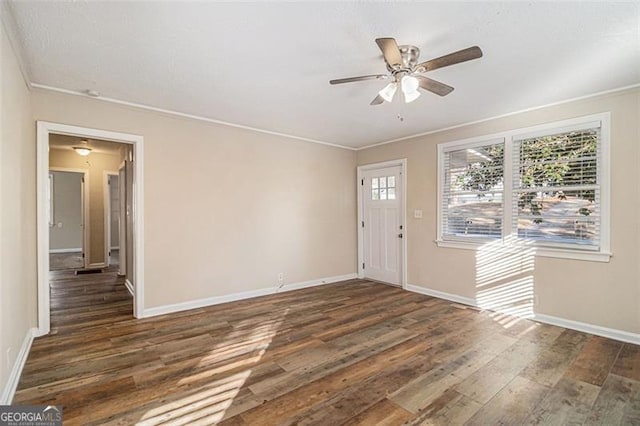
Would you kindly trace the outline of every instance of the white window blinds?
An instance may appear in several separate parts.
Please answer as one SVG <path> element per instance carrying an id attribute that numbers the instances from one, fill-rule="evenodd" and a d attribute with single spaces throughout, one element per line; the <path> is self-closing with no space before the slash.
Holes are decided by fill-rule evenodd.
<path id="1" fill-rule="evenodd" d="M 600 199 L 601 191 L 599 174 L 600 152 L 600 126 L 571 131 L 555 132 L 551 131 L 544 135 L 513 140 L 513 186 L 512 209 L 513 227 L 519 237 L 548 243 L 577 245 L 587 248 L 598 249 L 600 240 Z"/>
<path id="2" fill-rule="evenodd" d="M 494 142 L 461 149 L 457 148 L 445 150 L 442 160 L 442 165 L 444 170 L 441 207 L 441 212 L 443 236 L 450 239 L 487 238 L 497 238 L 502 237 L 504 185 L 504 142 Z"/>
<path id="3" fill-rule="evenodd" d="M 609 155 L 610 113 L 603 113 L 526 128 L 511 130 L 484 137 L 438 144 L 439 170 L 438 245 L 469 248 L 469 244 L 455 245 L 459 242 L 481 243 L 500 238 L 520 239 L 534 241 L 538 252 L 548 256 L 590 260 L 608 261 L 610 256 L 609 179 Z"/>

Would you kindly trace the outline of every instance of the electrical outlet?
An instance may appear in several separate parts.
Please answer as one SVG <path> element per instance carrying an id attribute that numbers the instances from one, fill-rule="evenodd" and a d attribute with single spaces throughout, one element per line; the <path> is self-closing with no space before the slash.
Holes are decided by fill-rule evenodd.
<path id="1" fill-rule="evenodd" d="M 416 209 L 415 211 L 414 209 L 414 218 L 418 219 L 422 219 L 423 215 L 423 211 L 421 210 Z"/>
<path id="2" fill-rule="evenodd" d="M 284 284 L 284 273 L 282 272 L 280 272 L 277 277 L 278 281 L 279 287 L 282 287 Z"/>

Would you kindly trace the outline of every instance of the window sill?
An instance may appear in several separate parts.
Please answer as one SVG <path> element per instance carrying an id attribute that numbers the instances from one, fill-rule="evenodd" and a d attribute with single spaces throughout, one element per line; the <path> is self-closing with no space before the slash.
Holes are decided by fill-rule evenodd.
<path id="1" fill-rule="evenodd" d="M 537 247 L 536 249 L 535 256 L 542 257 L 567 259 L 576 260 L 598 262 L 609 262 L 612 255 L 612 253 L 604 252 L 576 250 L 545 247 Z M 477 250 L 487 243 L 476 242 L 436 240 L 435 242 L 438 247 L 472 250 Z"/>

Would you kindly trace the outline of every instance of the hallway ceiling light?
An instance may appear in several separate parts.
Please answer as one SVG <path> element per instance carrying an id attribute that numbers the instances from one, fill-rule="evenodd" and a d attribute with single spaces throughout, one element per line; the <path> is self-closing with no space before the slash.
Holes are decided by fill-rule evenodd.
<path id="1" fill-rule="evenodd" d="M 77 152 L 75 153 L 77 153 L 82 156 L 87 156 L 91 153 L 92 149 L 88 147 L 88 140 L 85 139 L 80 141 L 81 146 L 76 146 L 72 148 Z"/>
<path id="2" fill-rule="evenodd" d="M 92 150 L 90 148 L 82 146 L 78 146 L 80 147 L 73 147 L 73 148 L 76 152 L 77 153 L 82 156 L 87 156 L 90 154 Z"/>

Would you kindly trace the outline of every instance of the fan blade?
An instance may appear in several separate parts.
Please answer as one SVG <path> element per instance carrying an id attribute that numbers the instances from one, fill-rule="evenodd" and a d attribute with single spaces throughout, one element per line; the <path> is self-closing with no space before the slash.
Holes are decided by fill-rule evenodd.
<path id="1" fill-rule="evenodd" d="M 477 46 L 473 46 L 453 53 L 418 64 L 415 68 L 416 72 L 425 72 L 471 60 L 479 58 L 483 56 L 481 49 Z"/>
<path id="2" fill-rule="evenodd" d="M 371 105 L 378 105 L 384 103 L 384 99 L 379 95 L 377 95 L 372 101 L 370 104 Z"/>
<path id="3" fill-rule="evenodd" d="M 415 75 L 414 77 L 418 79 L 419 85 L 422 89 L 426 90 L 441 96 L 445 96 L 454 90 L 454 88 L 445 84 L 439 82 L 423 76 Z"/>
<path id="4" fill-rule="evenodd" d="M 347 83 L 367 80 L 378 79 L 385 79 L 389 76 L 382 74 L 380 75 L 372 75 L 362 76 L 347 78 L 330 80 L 329 82 L 331 85 Z"/>
<path id="5" fill-rule="evenodd" d="M 397 66 L 402 66 L 402 57 L 399 49 L 395 39 L 393 38 L 379 38 L 375 40 L 378 46 L 382 52 L 384 57 L 387 64 L 393 68 L 395 64 Z"/>

